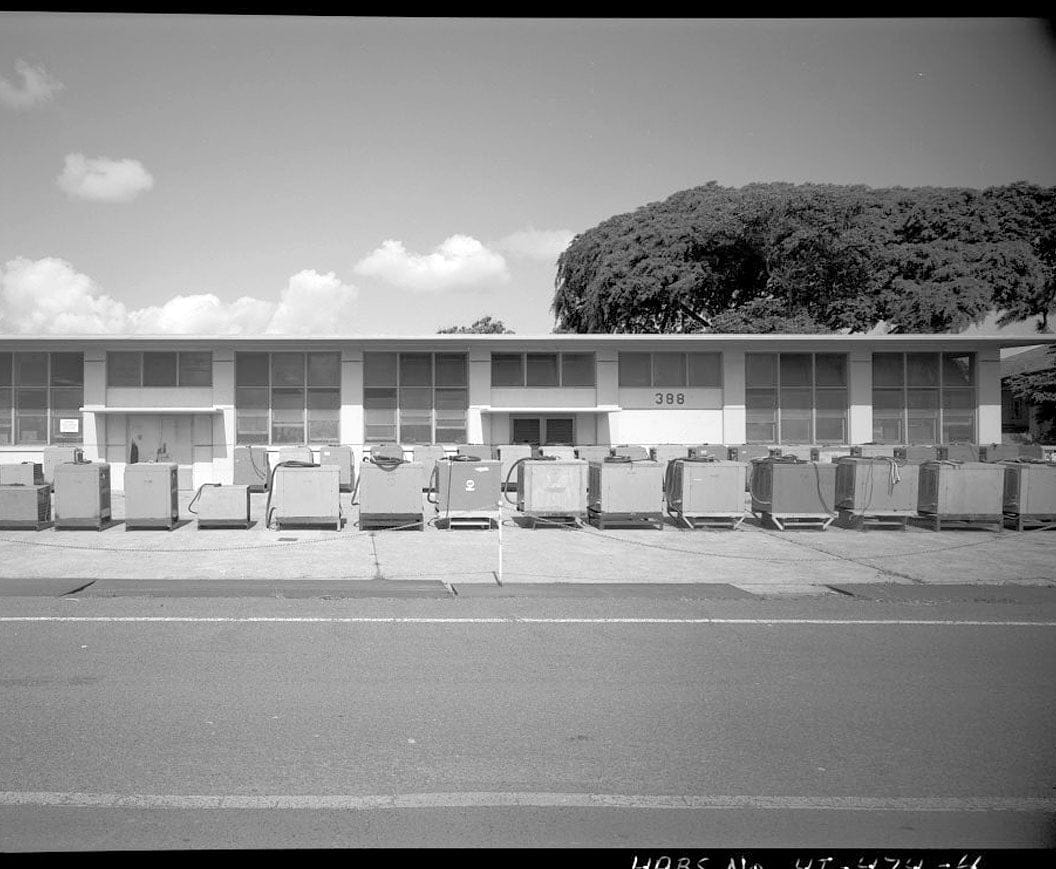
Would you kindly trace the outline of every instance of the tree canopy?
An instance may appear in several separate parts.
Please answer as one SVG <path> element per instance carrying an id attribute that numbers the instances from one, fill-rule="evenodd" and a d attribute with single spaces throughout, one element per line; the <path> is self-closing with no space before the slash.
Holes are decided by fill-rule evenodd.
<path id="1" fill-rule="evenodd" d="M 1036 369 L 1013 375 L 1008 378 L 1008 385 L 1012 393 L 1037 409 L 1037 422 L 1040 428 L 1043 442 L 1051 442 L 1051 438 L 1056 435 L 1056 344 L 1049 346 L 1046 352 L 1047 364 Z"/>
<path id="2" fill-rule="evenodd" d="M 507 328 L 501 320 L 494 319 L 488 314 L 468 326 L 453 326 L 438 330 L 438 334 L 514 334 L 512 330 Z"/>
<path id="3" fill-rule="evenodd" d="M 559 258 L 552 309 L 561 330 L 580 332 L 865 332 L 884 322 L 892 333 L 957 331 L 997 310 L 1002 324 L 1037 318 L 1039 332 L 1048 328 L 1048 318 L 1056 309 L 1056 189 L 1021 183 L 983 190 L 952 188 L 901 188 L 775 183 L 726 188 L 713 182 L 609 219 L 576 237 Z"/>

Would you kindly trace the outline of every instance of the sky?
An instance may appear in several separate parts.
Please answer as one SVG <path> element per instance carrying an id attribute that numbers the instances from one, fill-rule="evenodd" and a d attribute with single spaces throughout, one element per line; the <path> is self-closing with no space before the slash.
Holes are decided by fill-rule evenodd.
<path id="1" fill-rule="evenodd" d="M 985 187 L 1020 181 L 1056 186 L 1056 41 L 1042 21 L 1027 19 L 664 20 L 390 19 L 310 17 L 0 13 L 0 333 L 427 334 L 490 314 L 521 334 L 550 332 L 556 258 L 572 238 L 608 218 L 712 180 L 729 187 L 764 181 Z"/>

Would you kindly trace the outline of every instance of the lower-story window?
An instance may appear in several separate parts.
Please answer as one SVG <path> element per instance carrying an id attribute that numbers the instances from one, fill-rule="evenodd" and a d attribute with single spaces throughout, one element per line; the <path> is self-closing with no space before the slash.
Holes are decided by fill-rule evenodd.
<path id="1" fill-rule="evenodd" d="M 846 354 L 782 353 L 778 354 L 748 353 L 746 357 L 746 431 L 748 443 L 845 443 L 847 439 L 847 373 Z"/>
<path id="2" fill-rule="evenodd" d="M 974 354 L 964 353 L 873 353 L 873 440 L 880 443 L 969 443 L 975 441 L 976 392 Z"/>
<path id="3" fill-rule="evenodd" d="M 42 446 L 49 444 L 79 444 L 83 442 L 83 423 L 80 409 L 83 403 L 83 353 L 59 353 L 34 352 L 30 353 L 0 353 L 0 445 Z"/>
<path id="4" fill-rule="evenodd" d="M 466 441 L 468 405 L 468 375 L 466 354 L 449 353 L 364 353 L 364 434 L 367 442 L 396 442 L 404 444 L 461 443 Z"/>
<path id="5" fill-rule="evenodd" d="M 340 353 L 241 352 L 236 354 L 236 439 L 239 444 L 305 445 L 335 442 L 340 439 Z"/>

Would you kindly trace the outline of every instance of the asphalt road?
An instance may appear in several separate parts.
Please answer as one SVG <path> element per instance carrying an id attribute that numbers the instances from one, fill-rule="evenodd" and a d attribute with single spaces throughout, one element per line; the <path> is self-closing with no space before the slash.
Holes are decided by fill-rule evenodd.
<path id="1" fill-rule="evenodd" d="M 767 847 L 1031 847 L 1056 845 L 1056 606 L 1051 601 L 867 600 L 848 596 L 779 600 L 708 599 L 698 596 L 536 596 L 319 599 L 103 597 L 3 597 L 0 604 L 0 850 L 234 847 L 474 846 Z"/>

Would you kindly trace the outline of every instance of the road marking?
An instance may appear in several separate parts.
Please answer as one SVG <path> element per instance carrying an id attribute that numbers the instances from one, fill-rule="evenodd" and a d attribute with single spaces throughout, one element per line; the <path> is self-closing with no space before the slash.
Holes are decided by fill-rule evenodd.
<path id="1" fill-rule="evenodd" d="M 481 808 L 523 807 L 540 808 L 618 808 L 664 810 L 724 810 L 737 809 L 910 812 L 1056 812 L 1056 799 L 1032 797 L 909 797 L 702 795 L 643 795 L 576 793 L 490 792 L 420 793 L 388 795 L 190 795 L 39 792 L 17 792 L 0 792 L 0 807 L 19 806 L 124 809 L 272 809 L 351 810 L 476 807 Z"/>
<path id="2" fill-rule="evenodd" d="M 9 616 L 0 618 L 0 623 L 218 623 L 277 623 L 400 624 L 661 624 L 684 625 L 832 625 L 841 626 L 871 625 L 882 626 L 988 626 L 1011 627 L 1056 627 L 1056 621 L 935 620 L 793 619 L 679 618 L 653 618 L 649 617 L 605 618 L 572 617 L 564 618 L 526 617 L 253 617 L 136 616 Z"/>

